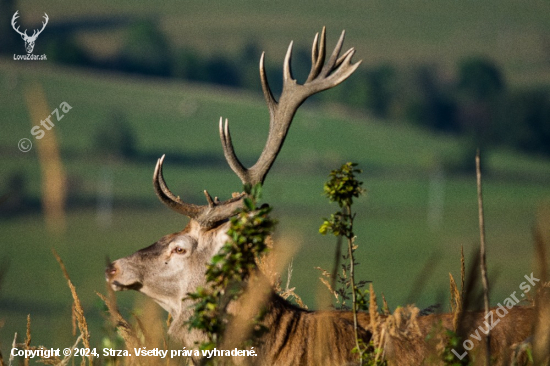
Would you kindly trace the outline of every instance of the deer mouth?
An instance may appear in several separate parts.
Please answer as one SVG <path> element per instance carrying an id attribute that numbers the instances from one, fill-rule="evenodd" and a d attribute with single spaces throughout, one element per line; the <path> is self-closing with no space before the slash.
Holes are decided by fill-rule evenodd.
<path id="1" fill-rule="evenodd" d="M 140 291 L 140 290 L 143 286 L 140 282 L 136 282 L 129 284 L 124 284 L 120 282 L 115 280 L 110 283 L 111 287 L 114 291 L 120 291 L 131 290 Z"/>
<path id="2" fill-rule="evenodd" d="M 119 266 L 117 261 L 113 262 L 106 268 L 105 273 L 106 280 L 114 291 L 134 290 L 138 291 L 144 286 L 135 276 L 130 273 L 124 273 Z"/>

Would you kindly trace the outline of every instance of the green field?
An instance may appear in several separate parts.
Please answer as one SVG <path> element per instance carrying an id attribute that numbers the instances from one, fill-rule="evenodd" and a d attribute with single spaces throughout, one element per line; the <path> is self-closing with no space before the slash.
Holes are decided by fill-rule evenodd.
<path id="1" fill-rule="evenodd" d="M 95 291 L 104 292 L 103 272 L 106 255 L 114 259 L 150 244 L 165 234 L 182 229 L 185 220 L 162 207 L 156 200 L 150 183 L 155 160 L 107 162 L 98 158 L 92 143 L 96 127 L 113 109 L 122 110 L 135 130 L 140 150 L 146 153 L 172 152 L 192 156 L 209 155 L 223 157 L 216 132 L 219 115 L 229 118 L 238 154 L 249 164 L 259 155 L 267 132 L 267 113 L 260 96 L 190 84 L 123 78 L 114 79 L 102 75 L 48 67 L 28 70 L 1 62 L 0 79 L 11 88 L 2 88 L 0 112 L 5 117 L 0 138 L 2 171 L 7 175 L 17 171 L 26 174 L 31 197 L 39 197 L 40 170 L 35 152 L 21 153 L 16 146 L 19 139 L 30 136 L 30 123 L 24 100 L 24 89 L 36 83 L 43 85 L 51 110 L 65 100 L 74 108 L 48 133 L 55 133 L 61 144 L 67 176 L 79 183 L 78 196 L 94 200 L 103 169 L 112 169 L 115 198 L 123 200 L 115 208 L 112 226 L 104 228 L 99 225 L 94 207 L 68 211 L 68 228 L 66 234 L 58 237 L 47 234 L 41 215 L 34 214 L 2 219 L 0 226 L 3 238 L 2 255 L 10 263 L 0 293 L 3 322 L 0 340 L 5 351 L 15 332 L 24 333 L 26 316 L 29 312 L 33 319 L 33 342 L 55 346 L 70 343 L 70 293 L 51 251 L 54 247 L 64 260 L 85 306 L 95 341 L 100 338 L 101 313 Z M 266 183 L 265 200 L 275 207 L 274 214 L 280 221 L 276 237 L 296 247 L 292 284 L 310 307 L 315 307 L 316 292 L 320 290 L 316 266 L 331 268 L 334 240 L 320 236 L 317 231 L 323 217 L 335 210 L 322 196 L 322 185 L 329 171 L 346 161 L 359 162 L 368 196 L 357 201 L 358 277 L 374 281 L 375 289 L 384 293 L 392 308 L 411 298 L 423 307 L 447 295 L 448 271 L 458 274 L 460 245 L 470 253 L 476 244 L 478 235 L 475 178 L 472 174 L 447 174 L 444 183 L 444 211 L 440 226 L 430 228 L 427 222 L 430 176 L 438 163 L 461 152 L 462 140 L 424 132 L 398 122 L 385 122 L 319 105 L 306 105 L 297 115 L 284 148 Z M 485 179 L 485 191 L 489 270 L 496 278 L 492 289 L 495 302 L 515 290 L 524 275 L 533 269 L 532 230 L 539 211 L 550 205 L 550 161 L 494 150 L 485 161 L 490 170 Z M 173 164 L 167 154 L 164 174 L 173 191 L 193 202 L 202 203 L 201 191 L 205 188 L 222 198 L 240 189 L 239 181 L 225 165 Z M 128 310 L 140 294 L 124 293 L 117 295 Z M 413 289 L 416 278 L 426 277 L 421 289 Z M 429 275 L 420 271 L 430 267 Z"/>
<path id="2" fill-rule="evenodd" d="M 186 220 L 163 207 L 153 193 L 151 179 L 156 159 L 166 152 L 164 175 L 173 192 L 192 202 L 203 203 L 202 189 L 223 199 L 240 190 L 240 181 L 225 164 L 217 130 L 219 116 L 228 117 L 237 153 L 248 166 L 260 155 L 268 131 L 268 116 L 259 87 L 257 93 L 180 82 L 124 76 L 57 67 L 49 63 L 24 63 L 0 58 L 0 195 L 5 193 L 8 176 L 23 172 L 30 198 L 40 199 L 40 168 L 35 148 L 26 154 L 16 148 L 22 137 L 35 141 L 29 130 L 39 122 L 30 120 L 24 96 L 28 88 L 43 87 L 51 111 L 65 101 L 74 108 L 48 133 L 57 135 L 72 195 L 81 201 L 95 202 L 105 170 L 112 174 L 115 203 L 111 227 L 99 225 L 94 204 L 67 211 L 67 232 L 59 237 L 49 234 L 38 211 L 15 217 L 0 216 L 1 249 L 0 273 L 7 268 L 0 286 L 0 347 L 7 355 L 15 332 L 24 335 L 27 313 L 32 315 L 33 344 L 67 348 L 75 340 L 71 333 L 71 294 L 51 251 L 53 247 L 61 256 L 82 300 L 95 344 L 103 337 L 101 307 L 95 291 L 105 292 L 105 257 L 118 258 L 153 243 L 163 235 L 182 229 Z M 444 193 L 441 221 L 431 226 L 428 221 L 431 178 L 438 169 L 451 165 L 471 150 L 467 141 L 460 138 L 433 134 L 400 121 L 380 121 L 361 113 L 329 104 L 306 103 L 298 112 L 285 145 L 266 182 L 264 200 L 275 207 L 274 214 L 279 221 L 276 238 L 295 247 L 292 284 L 310 307 L 315 309 L 318 290 L 323 292 L 314 265 L 330 269 L 335 240 L 317 234 L 322 219 L 337 209 L 322 197 L 322 187 L 330 170 L 349 160 L 359 163 L 367 195 L 356 202 L 358 278 L 372 280 L 376 291 L 385 295 L 392 309 L 410 299 L 423 308 L 441 300 L 446 308 L 448 301 L 448 273 L 460 276 L 460 247 L 470 254 L 479 242 L 475 176 L 446 169 L 441 185 Z M 25 3 L 19 9 L 30 20 L 38 20 L 46 10 L 52 23 L 57 19 L 71 20 L 84 15 L 156 15 L 175 46 L 192 46 L 206 53 L 234 54 L 252 39 L 259 43 L 273 62 L 281 61 L 290 39 L 309 45 L 314 33 L 327 24 L 330 47 L 343 27 L 348 31 L 345 47 L 357 47 L 357 57 L 368 65 L 388 61 L 404 65 L 432 62 L 452 71 L 458 59 L 480 53 L 493 57 L 503 69 L 512 86 L 550 82 L 548 45 L 550 41 L 550 2 L 539 0 L 520 7 L 517 2 L 492 0 L 481 3 L 400 1 L 377 2 L 349 1 L 344 7 L 337 2 L 269 2 L 212 3 L 182 2 L 115 4 L 111 2 L 40 2 L 43 8 Z M 511 151 L 495 149 L 483 152 L 486 171 L 484 178 L 489 273 L 492 281 L 492 302 L 498 302 L 517 289 L 524 275 L 534 271 L 533 228 L 538 221 L 548 239 L 550 235 L 550 160 Z M 111 161 L 102 158 L 93 143 L 98 127 L 116 111 L 121 112 L 131 125 L 138 141 L 140 159 Z M 78 34 L 89 49 L 108 54 L 122 43 L 124 31 Z M 131 292 L 116 294 L 126 315 L 142 295 Z M 186 164 L 177 161 L 181 156 L 190 158 Z M 417 278 L 426 280 L 416 289 Z"/>
<path id="3" fill-rule="evenodd" d="M 404 66 L 422 63 L 439 64 L 445 73 L 453 72 L 458 59 L 476 55 L 484 55 L 494 60 L 515 83 L 550 83 L 550 71 L 548 67 L 550 34 L 550 3 L 545 0 L 532 0 L 527 3 L 510 0 L 489 0 L 481 2 L 444 0 L 431 1 L 411 0 L 370 1 L 352 0 L 344 2 L 328 1 L 321 2 L 301 1 L 258 2 L 251 0 L 227 2 L 166 1 L 161 4 L 138 0 L 127 4 L 102 1 L 68 3 L 52 0 L 46 0 L 37 5 L 23 2 L 18 8 L 23 16 L 38 23 L 46 11 L 52 22 L 74 20 L 84 17 L 120 15 L 139 18 L 154 17 L 168 36 L 170 43 L 177 47 L 192 47 L 209 54 L 232 55 L 238 52 L 249 42 L 255 42 L 268 53 L 268 59 L 276 58 L 280 60 L 290 40 L 295 40 L 298 45 L 310 47 L 312 38 L 323 26 L 327 26 L 329 39 L 334 41 L 343 28 L 347 31 L 347 44 L 356 47 L 359 57 L 364 59 L 367 65 L 389 62 Z M 92 50 L 96 56 L 109 55 L 119 50 L 125 39 L 125 32 L 121 29 L 110 30 L 78 33 L 79 43 Z"/>

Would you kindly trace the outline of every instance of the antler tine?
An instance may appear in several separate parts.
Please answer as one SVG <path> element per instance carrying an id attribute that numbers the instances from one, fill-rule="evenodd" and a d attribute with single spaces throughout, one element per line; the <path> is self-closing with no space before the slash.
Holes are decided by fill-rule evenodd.
<path id="1" fill-rule="evenodd" d="M 342 63 L 348 58 L 349 54 L 354 54 L 356 49 L 352 48 L 347 51 L 341 56 L 339 57 L 334 66 L 335 69 L 339 68 Z M 349 56 L 351 62 L 351 55 L 350 57 Z"/>
<path id="2" fill-rule="evenodd" d="M 244 168 L 243 173 L 237 173 L 243 182 L 251 184 L 263 183 L 267 174 L 280 151 L 293 118 L 299 106 L 311 95 L 338 85 L 354 72 L 361 62 L 351 64 L 351 59 L 355 51 L 351 49 L 345 53 L 342 57 L 338 57 L 344 41 L 345 32 L 343 31 L 328 62 L 324 67 L 326 42 L 326 31 L 323 27 L 320 39 L 318 33 L 315 37 L 312 48 L 312 66 L 308 78 L 304 84 L 300 85 L 293 79 L 290 64 L 293 43 L 291 42 L 286 53 L 283 65 L 283 90 L 278 102 L 274 98 L 269 86 L 265 72 L 263 53 L 260 60 L 260 74 L 264 96 L 270 112 L 270 127 L 267 142 L 257 162 L 249 169 Z M 226 136 L 225 143 L 228 141 Z"/>
<path id="3" fill-rule="evenodd" d="M 328 76 L 335 68 L 335 66 L 337 62 L 339 54 L 343 44 L 345 36 L 345 30 L 343 30 L 339 39 L 327 63 L 321 71 L 320 75 L 324 77 Z"/>
<path id="4" fill-rule="evenodd" d="M 163 163 L 165 156 L 164 154 L 157 162 L 154 173 L 153 180 L 154 189 L 159 199 L 170 208 L 175 211 L 191 218 L 196 218 L 205 210 L 200 206 L 183 202 L 180 198 L 175 196 L 169 189 L 167 186 L 163 176 Z"/>
<path id="5" fill-rule="evenodd" d="M 326 28 L 323 27 L 321 35 L 320 48 L 319 47 L 318 37 L 319 33 L 317 33 L 314 39 L 312 49 L 312 67 L 309 75 L 306 82 L 310 82 L 311 81 L 318 76 L 323 66 L 325 59 L 326 32 Z"/>
<path id="6" fill-rule="evenodd" d="M 287 50 L 284 61 L 283 66 L 283 84 L 285 84 L 292 81 L 296 82 L 292 76 L 291 68 L 290 64 L 292 52 L 293 45 L 293 41 L 291 41 Z"/>
<path id="7" fill-rule="evenodd" d="M 276 108 L 278 103 L 275 99 L 269 86 L 265 70 L 264 62 L 265 56 L 265 52 L 262 52 L 260 59 L 260 63 L 259 65 L 261 82 L 264 98 L 268 106 L 269 111 L 270 115 L 270 121 L 272 121 L 274 117 Z"/>
<path id="8" fill-rule="evenodd" d="M 225 121 L 225 127 L 223 124 L 223 120 L 220 116 L 219 129 L 220 137 L 222 144 L 224 155 L 230 167 L 234 171 L 244 184 L 246 183 L 247 179 L 247 170 L 242 164 L 237 157 L 235 153 L 229 129 L 229 124 L 227 118 Z"/>
<path id="9" fill-rule="evenodd" d="M 201 206 L 184 202 L 172 193 L 167 186 L 163 176 L 163 163 L 165 156 L 164 154 L 157 162 L 154 173 L 153 180 L 154 189 L 161 202 L 162 202 L 170 208 L 175 211 L 197 221 L 204 229 L 210 229 L 220 222 L 226 220 L 233 215 L 236 209 L 242 206 L 243 193 L 223 202 L 220 202 L 217 197 L 213 199 L 206 190 L 203 191 L 208 204 Z"/>

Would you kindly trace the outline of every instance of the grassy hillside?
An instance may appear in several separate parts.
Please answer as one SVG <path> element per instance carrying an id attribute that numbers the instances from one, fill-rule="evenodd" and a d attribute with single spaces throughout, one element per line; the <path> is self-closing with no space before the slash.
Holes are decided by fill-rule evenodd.
<path id="1" fill-rule="evenodd" d="M 253 163 L 263 147 L 267 132 L 267 113 L 261 95 L 181 83 L 103 75 L 41 65 L 16 64 L 4 59 L 0 63 L 0 112 L 2 116 L 0 142 L 2 179 L 15 172 L 24 172 L 31 197 L 38 198 L 40 190 L 40 169 L 35 152 L 22 153 L 17 148 L 18 139 L 26 137 L 36 142 L 30 134 L 31 123 L 25 102 L 25 90 L 39 85 L 44 89 L 51 111 L 65 101 L 74 108 L 49 132 L 58 136 L 67 174 L 75 184 L 74 194 L 81 199 L 95 200 L 104 171 L 111 170 L 116 205 L 112 225 L 106 229 L 98 224 L 94 207 L 69 210 L 67 233 L 62 236 L 52 236 L 45 229 L 40 214 L 1 218 L 2 252 L 0 259 L 7 258 L 9 265 L 0 290 L 0 319 L 6 322 L 0 330 L 0 342 L 5 352 L 15 332 L 24 333 L 25 317 L 29 312 L 33 318 L 33 343 L 59 347 L 70 342 L 70 293 L 50 249 L 55 248 L 65 262 L 92 324 L 93 337 L 97 341 L 101 336 L 101 316 L 95 291 L 104 292 L 103 272 L 106 254 L 112 259 L 127 255 L 154 242 L 163 235 L 181 229 L 186 221 L 161 206 L 156 200 L 151 185 L 151 175 L 157 157 L 166 152 L 165 178 L 173 191 L 194 203 L 203 203 L 201 191 L 205 189 L 223 198 L 240 189 L 239 181 L 225 164 L 218 137 L 217 124 L 220 116 L 229 118 L 237 151 L 247 165 Z M 478 235 L 475 178 L 472 174 L 445 173 L 443 181 L 443 215 L 439 225 L 430 227 L 427 220 L 431 178 L 440 165 L 453 161 L 465 151 L 466 142 L 455 138 L 430 134 L 396 121 L 379 121 L 326 105 L 306 104 L 297 115 L 284 148 L 266 182 L 265 200 L 275 207 L 274 213 L 280 221 L 277 237 L 297 248 L 292 283 L 308 305 L 315 307 L 316 292 L 321 290 L 314 266 L 331 268 L 334 240 L 316 234 L 322 219 L 336 209 L 320 195 L 328 172 L 346 161 L 359 162 L 368 195 L 357 202 L 358 278 L 373 280 L 375 289 L 384 293 L 392 308 L 410 299 L 425 307 L 440 299 L 447 304 L 448 272 L 459 273 L 461 244 L 469 254 L 475 246 Z M 516 289 L 524 275 L 533 271 L 532 229 L 539 212 L 550 206 L 550 162 L 505 151 L 487 152 L 485 191 L 489 271 L 495 276 L 493 301 L 499 301 Z M 125 115 L 138 139 L 139 158 L 128 161 L 108 161 L 101 158 L 93 143 L 99 125 L 111 116 L 115 109 Z M 117 295 L 127 310 L 140 294 L 122 293 Z M 427 282 L 420 288 L 413 288 L 416 278 L 425 276 Z M 550 221 L 547 214 L 539 216 L 546 224 Z M 190 158 L 184 164 L 177 158 L 182 156 Z"/>
<path id="2" fill-rule="evenodd" d="M 283 1 L 259 3 L 255 1 L 222 2 L 169 1 L 158 3 L 137 0 L 127 4 L 98 1 L 71 3 L 49 0 L 36 4 L 26 3 L 18 4 L 22 17 L 37 22 L 46 11 L 49 15 L 51 24 L 71 21 L 85 17 L 123 16 L 140 18 L 153 17 L 158 20 L 173 45 L 192 47 L 205 52 L 225 55 L 237 53 L 249 42 L 255 42 L 273 58 L 282 53 L 292 38 L 300 45 L 309 46 L 313 35 L 326 25 L 329 31 L 329 39 L 334 40 L 342 29 L 347 29 L 349 44 L 357 48 L 359 54 L 368 64 L 388 61 L 402 65 L 414 63 L 440 63 L 450 72 L 460 58 L 482 54 L 494 59 L 515 82 L 550 82 L 550 72 L 548 68 L 550 36 L 550 20 L 547 15 L 550 11 L 550 4 L 544 0 L 521 2 L 510 0 L 492 0 L 480 2 L 461 2 L 446 0 L 427 2 L 419 0 L 405 1 L 365 1 L 355 0 L 343 2 Z M 125 38 L 124 30 L 110 29 L 103 31 L 79 32 L 79 42 L 93 50 L 96 55 L 106 55 L 120 48 Z"/>

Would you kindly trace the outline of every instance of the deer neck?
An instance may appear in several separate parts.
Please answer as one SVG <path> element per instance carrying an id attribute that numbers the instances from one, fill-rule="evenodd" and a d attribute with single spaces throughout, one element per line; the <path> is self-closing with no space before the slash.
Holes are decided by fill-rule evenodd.
<path id="1" fill-rule="evenodd" d="M 193 301 L 189 300 L 182 300 L 179 308 L 173 310 L 170 314 L 173 319 L 169 327 L 168 332 L 170 337 L 181 343 L 188 348 L 192 348 L 208 339 L 205 333 L 196 329 L 189 330 L 188 323 L 194 313 Z"/>
<path id="2" fill-rule="evenodd" d="M 294 307 L 279 296 L 274 292 L 267 279 L 261 274 L 255 274 L 247 282 L 245 291 L 239 299 L 229 303 L 226 310 L 232 317 L 232 321 L 227 325 L 226 334 L 236 334 L 240 335 L 236 337 L 230 336 L 230 342 L 246 341 L 246 339 L 238 340 L 241 335 L 245 336 L 252 329 L 246 328 L 247 324 L 252 324 L 258 314 L 264 309 L 267 315 L 260 321 L 266 326 L 270 328 L 283 314 L 295 311 Z M 208 338 L 205 332 L 196 329 L 188 330 L 188 322 L 194 314 L 194 302 L 188 299 L 179 302 L 180 304 L 178 308 L 173 308 L 170 312 L 173 319 L 168 331 L 169 335 L 177 341 L 182 343 L 186 347 L 191 348 L 207 340 Z M 226 347 L 235 347 L 240 346 L 231 344 Z"/>

